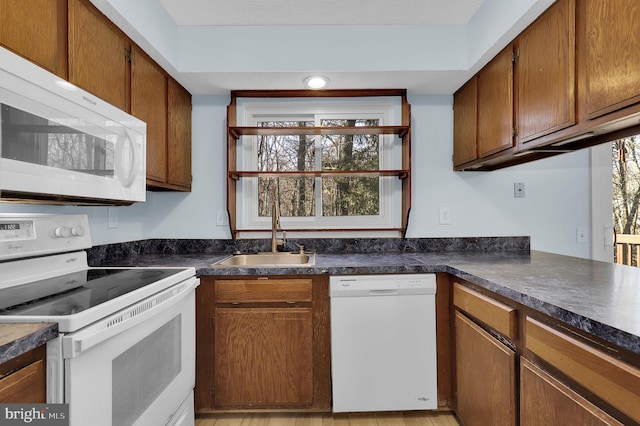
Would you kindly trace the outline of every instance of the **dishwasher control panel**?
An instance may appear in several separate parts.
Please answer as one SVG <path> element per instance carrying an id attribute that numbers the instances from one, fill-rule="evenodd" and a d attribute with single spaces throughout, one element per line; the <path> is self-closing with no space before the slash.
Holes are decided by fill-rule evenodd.
<path id="1" fill-rule="evenodd" d="M 436 290 L 436 285 L 435 274 L 402 274 L 398 275 L 356 275 L 334 276 L 330 276 L 330 296 L 335 297 L 359 296 L 369 294 L 373 295 L 377 294 L 382 295 L 386 294 L 390 295 L 397 294 L 435 294 Z"/>

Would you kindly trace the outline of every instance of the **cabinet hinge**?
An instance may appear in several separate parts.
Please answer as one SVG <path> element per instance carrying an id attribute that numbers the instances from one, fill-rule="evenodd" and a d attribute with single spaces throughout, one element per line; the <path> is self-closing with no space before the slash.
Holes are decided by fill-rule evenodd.
<path id="1" fill-rule="evenodd" d="M 518 129 L 519 128 L 515 127 L 513 129 L 512 135 L 513 137 L 517 137 L 518 135 Z"/>
<path id="2" fill-rule="evenodd" d="M 215 386 L 212 386 L 211 389 L 211 398 L 214 399 L 215 395 Z"/>
<path id="3" fill-rule="evenodd" d="M 124 52 L 125 58 L 129 63 L 132 63 L 133 59 L 132 58 L 132 50 L 130 49 L 125 48 L 125 54 Z"/>
<path id="4" fill-rule="evenodd" d="M 215 327 L 215 317 L 213 314 L 211 317 L 211 326 L 214 327 Z"/>
<path id="5" fill-rule="evenodd" d="M 515 64 L 517 63 L 517 59 L 519 58 L 519 48 L 512 52 L 512 63 Z"/>

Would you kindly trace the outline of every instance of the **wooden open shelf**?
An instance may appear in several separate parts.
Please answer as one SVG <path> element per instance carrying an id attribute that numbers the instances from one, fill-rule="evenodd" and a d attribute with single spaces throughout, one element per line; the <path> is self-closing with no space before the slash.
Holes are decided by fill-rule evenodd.
<path id="1" fill-rule="evenodd" d="M 372 135 L 395 134 L 402 138 L 409 132 L 409 127 L 405 126 L 355 126 L 351 127 L 280 127 L 276 128 L 262 127 L 229 127 L 228 130 L 231 137 L 237 140 L 240 136 L 249 135 L 360 135 L 365 134 Z"/>
<path id="2" fill-rule="evenodd" d="M 234 239 L 238 238 L 240 233 L 247 231 L 236 228 L 236 200 L 237 180 L 246 177 L 396 177 L 402 179 L 402 221 L 401 228 L 390 228 L 404 238 L 406 233 L 411 205 L 411 126 L 410 106 L 407 101 L 405 89 L 388 89 L 372 90 L 325 90 L 321 91 L 305 90 L 263 91 L 232 91 L 230 103 L 227 108 L 227 205 L 231 235 Z M 402 168 L 397 170 L 326 170 L 267 172 L 237 170 L 237 141 L 241 136 L 276 135 L 396 135 L 402 140 Z M 262 127 L 237 126 L 236 106 L 238 98 L 292 98 L 381 97 L 400 97 L 402 101 L 402 125 L 394 126 L 315 127 L 280 127 L 276 128 Z M 331 231 L 354 231 L 354 229 L 327 229 Z M 287 231 L 304 232 L 308 229 L 287 229 Z M 372 229 L 371 231 L 384 231 L 390 229 Z"/>

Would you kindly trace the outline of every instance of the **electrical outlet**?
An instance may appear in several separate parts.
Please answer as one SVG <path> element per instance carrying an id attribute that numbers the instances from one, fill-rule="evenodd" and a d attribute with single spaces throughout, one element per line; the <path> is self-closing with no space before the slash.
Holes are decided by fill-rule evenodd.
<path id="1" fill-rule="evenodd" d="M 518 182 L 514 183 L 514 197 L 517 198 L 524 198 L 525 196 L 525 183 L 521 182 Z"/>
<path id="2" fill-rule="evenodd" d="M 451 224 L 451 220 L 450 209 L 447 207 L 440 207 L 439 210 L 439 224 L 444 225 L 449 225 Z"/>
<path id="3" fill-rule="evenodd" d="M 216 226 L 225 226 L 229 224 L 228 221 L 227 211 L 220 209 L 216 211 Z"/>

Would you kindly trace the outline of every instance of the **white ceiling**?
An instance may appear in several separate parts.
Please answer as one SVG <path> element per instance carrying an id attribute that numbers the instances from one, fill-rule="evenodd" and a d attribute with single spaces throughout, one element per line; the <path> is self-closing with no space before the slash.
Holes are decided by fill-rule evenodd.
<path id="1" fill-rule="evenodd" d="M 328 89 L 390 88 L 407 90 L 411 94 L 451 94 L 551 4 L 553 0 L 208 0 L 90 0 L 194 95 L 227 94 L 232 90 L 258 90 L 303 89 L 303 79 L 312 74 L 323 74 L 331 80 Z"/>
<path id="2" fill-rule="evenodd" d="M 476 12 L 484 0 L 217 0 L 159 0 L 177 25 L 355 25 L 420 25 L 443 24 L 466 24 Z"/>

